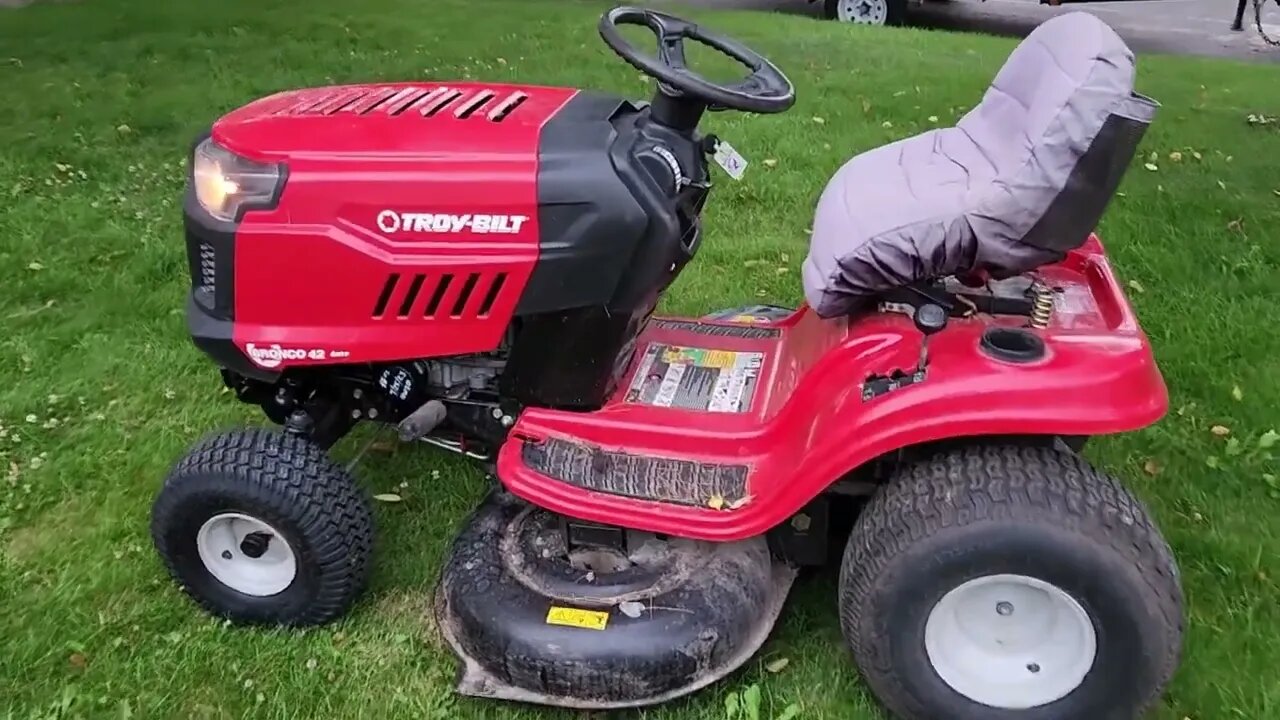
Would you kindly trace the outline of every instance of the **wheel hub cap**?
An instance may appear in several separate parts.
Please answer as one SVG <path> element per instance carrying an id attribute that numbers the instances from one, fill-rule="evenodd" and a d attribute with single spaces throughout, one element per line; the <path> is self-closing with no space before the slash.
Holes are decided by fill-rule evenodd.
<path id="1" fill-rule="evenodd" d="M 213 577 L 234 590 L 248 595 L 262 597 L 278 594 L 290 586 L 296 576 L 297 564 L 295 555 L 285 538 L 272 526 L 254 517 L 240 513 L 222 513 L 207 520 L 199 529 L 196 540 L 198 554 L 205 567 Z"/>
<path id="2" fill-rule="evenodd" d="M 1087 613 L 1075 599 L 1055 585 L 1023 575 L 993 575 L 970 580 L 947 593 L 930 612 L 925 629 L 925 650 L 935 671 L 953 690 L 976 702 L 1000 709 L 1023 709 L 1037 707 L 1061 699 L 1079 687 L 1094 664 L 1097 647 L 1096 631 Z"/>
<path id="3" fill-rule="evenodd" d="M 887 0 L 840 0 L 837 10 L 838 17 L 841 21 L 862 24 L 882 25 L 887 22 L 888 6 Z"/>

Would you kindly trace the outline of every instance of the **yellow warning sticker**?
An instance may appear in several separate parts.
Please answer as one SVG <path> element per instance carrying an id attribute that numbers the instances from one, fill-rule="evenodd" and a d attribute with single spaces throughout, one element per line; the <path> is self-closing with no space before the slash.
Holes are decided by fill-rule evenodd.
<path id="1" fill-rule="evenodd" d="M 556 606 L 550 606 L 546 620 L 546 624 L 574 627 L 596 630 L 604 630 L 607 624 L 609 616 L 608 612 Z"/>

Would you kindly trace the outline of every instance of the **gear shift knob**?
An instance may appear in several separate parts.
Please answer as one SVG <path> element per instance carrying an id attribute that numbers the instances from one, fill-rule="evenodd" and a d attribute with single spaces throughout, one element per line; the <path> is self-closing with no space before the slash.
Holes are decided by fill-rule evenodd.
<path id="1" fill-rule="evenodd" d="M 924 336 L 922 340 L 917 367 L 917 373 L 923 373 L 928 363 L 928 342 L 930 337 L 945 328 L 948 320 L 948 311 L 939 305 L 931 303 L 918 307 L 914 314 L 914 323 Z"/>
<path id="2" fill-rule="evenodd" d="M 948 312 L 939 305 L 930 303 L 918 307 L 914 314 L 914 322 L 916 327 L 927 337 L 945 329 L 948 319 Z"/>

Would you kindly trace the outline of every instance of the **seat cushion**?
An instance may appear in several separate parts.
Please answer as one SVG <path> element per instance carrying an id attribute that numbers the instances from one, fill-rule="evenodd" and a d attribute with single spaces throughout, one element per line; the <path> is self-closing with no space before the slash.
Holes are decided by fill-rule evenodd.
<path id="1" fill-rule="evenodd" d="M 1157 105 L 1133 92 L 1134 58 L 1127 46 L 1104 22 L 1086 13 L 1068 13 L 1042 24 L 1016 48 L 979 104 L 954 127 L 936 130 L 860 154 L 837 171 L 818 201 L 809 254 L 802 270 L 807 301 L 823 317 L 853 312 L 887 290 L 923 280 L 981 269 L 1002 277 L 1060 259 L 1065 251 L 1084 243 L 1115 190 Z"/>

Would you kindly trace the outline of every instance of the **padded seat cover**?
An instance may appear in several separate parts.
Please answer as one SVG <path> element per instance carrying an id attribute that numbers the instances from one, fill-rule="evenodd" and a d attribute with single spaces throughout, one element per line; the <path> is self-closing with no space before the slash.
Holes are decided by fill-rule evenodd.
<path id="1" fill-rule="evenodd" d="M 1158 107 L 1154 101 L 1134 93 L 1135 62 L 1132 52 L 1112 29 L 1094 16 L 1077 12 L 1061 15 L 1040 25 L 1016 48 L 977 107 L 963 117 L 956 127 L 932 131 L 857 155 L 836 172 L 818 202 L 809 254 L 802 268 L 806 299 L 819 315 L 829 317 L 856 311 L 885 291 L 924 280 L 982 269 L 1002 278 L 1062 259 L 1066 251 L 1082 245 L 1104 212 Z"/>

